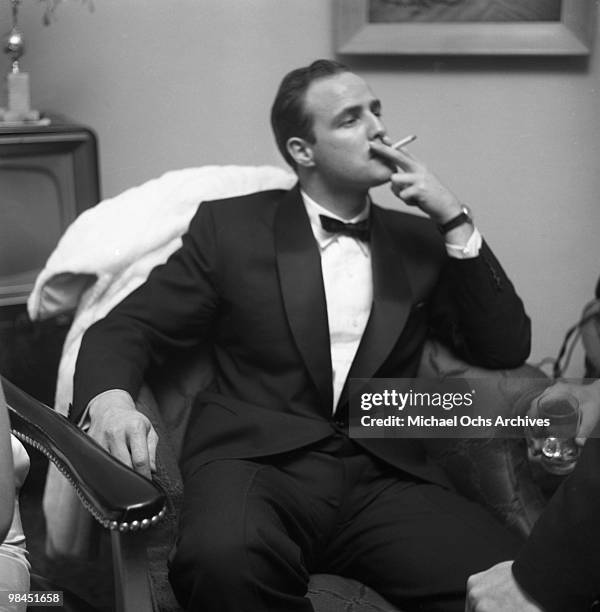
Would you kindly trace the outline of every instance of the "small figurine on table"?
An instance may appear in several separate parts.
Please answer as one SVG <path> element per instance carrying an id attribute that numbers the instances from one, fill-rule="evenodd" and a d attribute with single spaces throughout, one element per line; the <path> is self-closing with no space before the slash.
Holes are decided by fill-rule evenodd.
<path id="1" fill-rule="evenodd" d="M 41 118 L 39 112 L 30 108 L 30 97 L 29 74 L 20 70 L 19 60 L 23 56 L 25 48 L 23 35 L 18 26 L 18 7 L 21 0 L 12 0 L 12 27 L 7 38 L 4 50 L 9 55 L 11 62 L 11 69 L 7 76 L 8 104 L 8 109 L 0 109 L 0 121 L 9 122 L 22 122 L 37 121 Z"/>

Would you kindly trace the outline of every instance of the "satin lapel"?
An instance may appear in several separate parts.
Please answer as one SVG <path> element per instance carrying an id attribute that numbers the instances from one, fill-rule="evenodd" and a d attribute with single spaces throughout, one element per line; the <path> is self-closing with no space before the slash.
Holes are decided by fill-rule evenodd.
<path id="1" fill-rule="evenodd" d="M 373 276 L 373 301 L 371 313 L 359 347 L 347 378 L 353 377 L 368 378 L 373 376 L 385 360 L 400 336 L 410 312 L 412 293 L 403 263 L 403 259 L 397 241 L 401 238 L 392 236 L 384 224 L 381 212 L 373 205 L 371 213 L 371 260 Z M 341 396 L 345 396 L 345 389 Z"/>
<path id="2" fill-rule="evenodd" d="M 319 391 L 326 409 L 330 410 L 332 403 L 332 378 L 329 334 L 325 294 L 322 277 L 320 254 L 302 200 L 298 185 L 280 201 L 275 220 L 275 242 L 278 270 L 284 305 L 294 339 L 312 379 Z"/>

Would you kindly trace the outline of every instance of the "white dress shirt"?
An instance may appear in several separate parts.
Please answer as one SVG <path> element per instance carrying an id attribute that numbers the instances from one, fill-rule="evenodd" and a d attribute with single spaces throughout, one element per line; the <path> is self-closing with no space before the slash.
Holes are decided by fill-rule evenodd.
<path id="1" fill-rule="evenodd" d="M 370 247 L 367 243 L 346 235 L 329 233 L 322 228 L 319 215 L 325 215 L 346 222 L 355 223 L 367 218 L 369 213 L 368 201 L 360 214 L 351 219 L 343 219 L 320 206 L 306 194 L 301 192 L 314 235 L 320 250 L 322 272 L 327 308 L 333 381 L 333 410 L 335 410 L 350 367 L 357 350 L 369 317 L 372 303 L 372 276 Z"/>
<path id="2" fill-rule="evenodd" d="M 353 237 L 340 234 L 329 233 L 322 228 L 319 215 L 324 215 L 348 223 L 355 223 L 369 217 L 370 201 L 366 201 L 364 209 L 352 219 L 343 219 L 321 206 L 302 191 L 302 196 L 312 229 L 320 251 L 322 272 L 326 301 L 330 340 L 330 348 L 333 382 L 333 412 L 335 412 L 340 395 L 366 326 L 371 310 L 373 291 L 370 245 Z M 476 228 L 465 246 L 445 244 L 449 256 L 457 258 L 477 257 L 480 249 L 482 238 Z"/>

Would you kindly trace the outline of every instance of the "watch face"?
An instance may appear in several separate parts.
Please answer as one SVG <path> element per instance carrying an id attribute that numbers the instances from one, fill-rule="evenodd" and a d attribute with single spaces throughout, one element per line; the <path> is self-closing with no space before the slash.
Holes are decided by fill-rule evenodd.
<path id="1" fill-rule="evenodd" d="M 472 212 L 468 206 L 463 204 L 462 207 L 462 212 L 466 215 L 467 215 L 470 221 L 472 222 L 473 218 Z"/>

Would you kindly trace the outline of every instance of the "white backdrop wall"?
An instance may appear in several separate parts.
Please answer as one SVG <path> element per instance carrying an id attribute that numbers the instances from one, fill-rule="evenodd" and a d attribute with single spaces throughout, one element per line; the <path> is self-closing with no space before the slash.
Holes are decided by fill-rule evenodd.
<path id="1" fill-rule="evenodd" d="M 36 0 L 23 0 L 20 19 L 28 47 L 21 66 L 31 74 L 33 106 L 47 112 L 59 113 L 95 129 L 100 142 L 102 191 L 105 198 L 171 169 L 208 164 L 283 164 L 273 143 L 267 118 L 278 82 L 286 71 L 320 57 L 334 57 L 331 0 L 96 0 L 93 13 L 77 0 L 67 0 L 58 7 L 54 24 L 42 26 L 43 6 Z M 420 137 L 410 150 L 424 159 L 475 212 L 478 224 L 512 277 L 534 323 L 532 363 L 556 354 L 565 331 L 591 297 L 600 269 L 600 35 L 596 31 L 596 46 L 589 59 L 532 58 L 345 58 L 345 62 L 368 80 L 382 101 L 389 130 L 394 139 L 413 132 Z M 9 2 L 0 1 L 0 33 L 10 28 Z M 386 188 L 377 189 L 376 199 L 386 205 L 398 205 Z M 569 374 L 581 375 L 581 353 L 576 354 Z M 9 61 L 3 55 L 0 67 L 5 72 Z"/>

